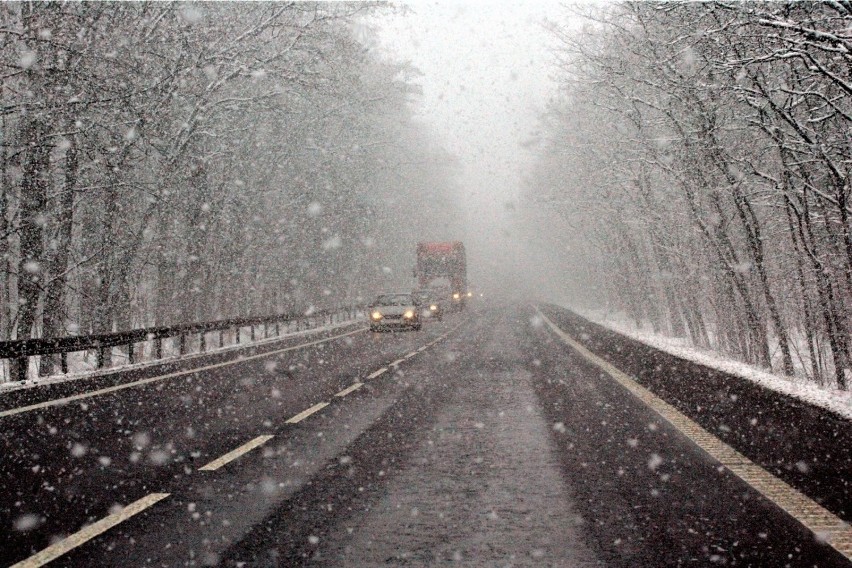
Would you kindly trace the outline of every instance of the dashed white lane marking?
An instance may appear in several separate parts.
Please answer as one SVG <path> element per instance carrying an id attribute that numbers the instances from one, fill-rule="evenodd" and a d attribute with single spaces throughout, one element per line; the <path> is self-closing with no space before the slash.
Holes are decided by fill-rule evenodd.
<path id="1" fill-rule="evenodd" d="M 700 448 L 749 485 L 783 510 L 813 533 L 818 539 L 827 543 L 852 561 L 852 526 L 783 481 L 768 472 L 717 438 L 669 404 L 609 363 L 591 352 L 552 322 L 535 306 L 536 310 L 543 320 L 560 338 L 583 357 L 600 368 L 670 423 Z"/>
<path id="2" fill-rule="evenodd" d="M 10 568 L 38 568 L 47 564 L 170 496 L 170 493 L 153 493 L 128 505 L 118 512 L 110 515 L 88 526 L 26 559 L 15 564 Z M 222 367 L 315 345 L 364 331 L 365 327 L 353 331 L 312 342 L 229 361 L 136 381 L 27 406 L 0 411 L 0 418 L 48 407 L 63 405 L 73 401 L 97 396 L 155 382 Z M 199 471 L 214 471 L 272 439 L 274 435 L 261 435 L 202 467 Z M 297 423 L 328 406 L 328 402 L 321 402 L 286 420 L 291 424 Z M 393 362 L 390 366 L 398 366 L 406 358 L 411 357 L 442 340 L 461 325 L 417 350 Z M 363 383 L 357 382 L 334 396 L 343 397 L 361 387 Z M 367 377 L 374 378 L 386 372 L 388 368 L 382 367 Z"/>
<path id="3" fill-rule="evenodd" d="M 205 465 L 199 468 L 199 471 L 214 471 L 256 448 L 264 444 L 274 436 L 270 435 L 263 435 L 257 437 L 250 441 L 229 452 Z"/>
<path id="4" fill-rule="evenodd" d="M 311 342 L 254 355 L 248 356 L 233 360 L 154 377 L 143 379 L 70 396 L 21 407 L 0 411 L 0 418 L 11 416 L 48 407 L 64 405 L 74 401 L 106 394 L 169 379 L 241 363 L 252 360 L 274 355 L 324 343 L 364 331 L 368 328 L 360 328 L 353 331 Z"/>
<path id="5" fill-rule="evenodd" d="M 343 397 L 358 389 L 364 385 L 360 382 L 356 382 L 347 388 L 335 394 L 336 397 Z"/>
<path id="6" fill-rule="evenodd" d="M 367 376 L 368 379 L 372 379 L 377 377 L 386 372 L 391 367 L 395 369 L 407 359 L 412 357 L 443 340 L 464 324 L 464 321 L 446 333 L 438 337 L 434 340 L 424 345 L 412 352 L 392 362 L 385 367 L 383 367 L 371 374 Z"/>
<path id="7" fill-rule="evenodd" d="M 311 415 L 328 406 L 329 402 L 321 402 L 292 417 L 285 422 L 289 424 L 294 424 L 299 422 L 303 420 Z"/>
<path id="8" fill-rule="evenodd" d="M 169 496 L 169 493 L 152 493 L 128 505 L 119 511 L 104 518 L 59 541 L 28 558 L 15 564 L 10 568 L 35 568 L 43 566 L 137 514 Z"/>
<path id="9" fill-rule="evenodd" d="M 387 367 L 383 367 L 367 376 L 368 379 L 373 379 L 381 375 L 387 371 Z"/>

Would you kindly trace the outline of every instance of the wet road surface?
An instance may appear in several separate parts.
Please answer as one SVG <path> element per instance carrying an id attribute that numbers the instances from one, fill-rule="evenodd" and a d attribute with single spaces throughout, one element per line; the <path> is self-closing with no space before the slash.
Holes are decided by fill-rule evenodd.
<path id="1" fill-rule="evenodd" d="M 3 446 L 0 553 L 2 566 L 23 560 L 83 529 L 95 533 L 54 557 L 50 566 L 437 566 L 666 566 L 670 565 L 849 566 L 843 556 L 712 458 L 640 400 L 560 341 L 530 306 L 475 308 L 425 326 L 421 332 L 373 334 L 350 327 L 303 339 L 323 342 L 286 351 L 299 342 L 282 343 L 280 352 L 82 400 L 1 418 Z M 131 516 L 122 506 L 141 501 L 140 510 Z M 116 521 L 112 527 L 97 525 L 105 519 Z"/>

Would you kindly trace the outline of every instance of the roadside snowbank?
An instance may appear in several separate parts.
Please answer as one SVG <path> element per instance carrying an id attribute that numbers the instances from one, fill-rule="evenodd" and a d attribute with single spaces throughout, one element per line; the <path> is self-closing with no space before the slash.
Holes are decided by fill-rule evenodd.
<path id="1" fill-rule="evenodd" d="M 838 390 L 820 386 L 805 379 L 774 374 L 758 367 L 730 359 L 719 353 L 693 347 L 688 340 L 683 338 L 671 338 L 638 328 L 631 322 L 614 314 L 596 310 L 584 310 L 565 305 L 564 307 L 600 325 L 657 349 L 661 350 L 681 358 L 749 380 L 767 388 L 831 411 L 847 419 L 852 420 L 852 392 Z"/>

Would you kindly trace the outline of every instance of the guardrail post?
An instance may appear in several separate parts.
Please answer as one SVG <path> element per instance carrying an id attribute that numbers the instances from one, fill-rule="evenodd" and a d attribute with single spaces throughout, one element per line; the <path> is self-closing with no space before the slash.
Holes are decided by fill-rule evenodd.
<path id="1" fill-rule="evenodd" d="M 241 329 L 238 325 L 235 329 L 235 344 L 240 344 L 240 333 Z"/>
<path id="2" fill-rule="evenodd" d="M 12 359 L 13 367 L 17 372 L 17 377 L 14 379 L 20 382 L 26 381 L 28 377 L 28 373 L 29 359 L 27 356 L 24 356 L 13 360 Z"/>
<path id="3" fill-rule="evenodd" d="M 206 332 L 202 331 L 199 336 L 199 351 L 202 352 L 206 352 L 206 336 L 205 338 Z"/>
<path id="4" fill-rule="evenodd" d="M 96 364 L 96 368 L 100 369 L 104 367 L 106 355 L 106 351 L 104 347 L 98 347 L 97 349 Z"/>
<path id="5" fill-rule="evenodd" d="M 250 327 L 250 339 L 251 341 L 255 341 L 255 326 L 253 323 Z"/>
<path id="6" fill-rule="evenodd" d="M 162 345 L 162 338 L 158 336 L 155 340 L 155 358 L 158 359 L 162 359 L 163 354 Z"/>
<path id="7" fill-rule="evenodd" d="M 184 355 L 186 351 L 186 335 L 182 333 L 179 337 L 179 355 Z"/>
<path id="8" fill-rule="evenodd" d="M 135 356 L 134 343 L 130 342 L 127 347 L 128 351 L 128 360 L 129 364 L 134 364 L 135 362 Z"/>
<path id="9" fill-rule="evenodd" d="M 275 327 L 275 336 L 278 337 L 280 336 L 280 322 L 276 322 Z"/>
<path id="10" fill-rule="evenodd" d="M 224 330 L 219 329 L 219 346 L 220 348 L 224 347 Z"/>
<path id="11" fill-rule="evenodd" d="M 60 358 L 61 372 L 64 374 L 68 374 L 68 361 L 67 354 L 66 352 L 62 352 L 60 356 Z"/>

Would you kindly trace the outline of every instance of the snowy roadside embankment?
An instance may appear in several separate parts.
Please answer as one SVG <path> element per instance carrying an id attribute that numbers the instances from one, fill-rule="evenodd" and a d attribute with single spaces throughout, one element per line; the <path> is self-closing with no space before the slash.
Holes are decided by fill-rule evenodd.
<path id="1" fill-rule="evenodd" d="M 164 343 L 164 351 L 167 355 L 162 358 L 153 358 L 132 364 L 119 362 L 106 369 L 95 369 L 79 351 L 76 358 L 70 359 L 72 372 L 28 379 L 24 381 L 14 381 L 0 382 L 0 394 L 18 390 L 82 379 L 87 379 L 125 372 L 138 370 L 179 361 L 190 361 L 195 359 L 277 343 L 302 336 L 309 336 L 355 325 L 366 321 L 364 317 L 359 316 L 354 319 L 297 331 L 289 331 L 278 336 L 249 341 L 243 340 L 239 343 L 233 343 L 219 347 L 208 347 L 205 351 L 179 355 L 175 344 L 178 338 L 169 338 Z M 146 345 L 142 352 L 150 357 L 152 345 Z M 115 349 L 114 354 L 121 357 L 120 349 Z"/>
<path id="2" fill-rule="evenodd" d="M 614 314 L 597 310 L 579 309 L 572 306 L 562 304 L 565 308 L 593 322 L 651 347 L 683 359 L 745 379 L 782 394 L 793 397 L 833 412 L 852 421 L 852 393 L 820 386 L 805 379 L 774 374 L 758 367 L 727 358 L 722 354 L 694 347 L 685 338 L 672 338 L 637 328 L 633 323 Z"/>

